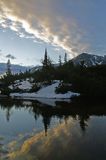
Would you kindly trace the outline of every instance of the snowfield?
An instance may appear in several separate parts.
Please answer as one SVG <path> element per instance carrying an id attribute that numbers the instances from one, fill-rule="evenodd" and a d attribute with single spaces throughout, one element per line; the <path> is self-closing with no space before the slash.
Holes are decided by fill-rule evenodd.
<path id="1" fill-rule="evenodd" d="M 16 81 L 15 82 L 14 86 L 12 85 L 9 86 L 10 89 L 13 89 L 18 87 L 19 89 L 26 90 L 30 90 L 32 87 L 32 85 L 28 80 L 20 82 L 18 80 Z"/>
<path id="2" fill-rule="evenodd" d="M 43 98 L 56 99 L 69 99 L 74 96 L 78 96 L 80 95 L 79 93 L 75 93 L 70 91 L 64 94 L 56 94 L 55 91 L 56 87 L 58 87 L 59 83 L 58 81 L 48 86 L 41 88 L 38 92 L 28 93 L 12 93 L 9 95 L 13 98 L 29 99 Z M 25 85 L 22 86 L 20 87 L 25 89 Z"/>

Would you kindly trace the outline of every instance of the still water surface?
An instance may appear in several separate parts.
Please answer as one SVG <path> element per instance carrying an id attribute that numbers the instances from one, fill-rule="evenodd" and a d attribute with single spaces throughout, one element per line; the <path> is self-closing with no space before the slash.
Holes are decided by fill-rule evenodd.
<path id="1" fill-rule="evenodd" d="M 0 143 L 4 146 L 0 148 L 1 155 L 0 153 L 2 159 L 8 156 L 8 159 L 37 160 L 35 159 L 42 160 L 62 160 L 66 159 L 73 160 L 106 160 L 106 108 L 105 104 L 97 103 L 91 103 L 86 101 L 84 102 L 81 100 L 75 100 L 72 102 L 56 102 L 52 103 L 50 100 L 46 100 L 42 103 L 38 101 L 1 100 L 0 103 Z"/>

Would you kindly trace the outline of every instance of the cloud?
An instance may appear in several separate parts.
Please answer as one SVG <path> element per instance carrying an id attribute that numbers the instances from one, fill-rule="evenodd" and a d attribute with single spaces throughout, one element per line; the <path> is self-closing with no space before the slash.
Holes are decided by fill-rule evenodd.
<path id="1" fill-rule="evenodd" d="M 63 122 L 55 127 L 49 131 L 47 137 L 45 137 L 45 135 L 44 131 L 42 131 L 36 134 L 32 133 L 31 137 L 30 137 L 23 142 L 24 138 L 24 135 L 23 135 L 16 139 L 18 140 L 12 142 L 8 145 L 11 152 L 9 154 L 9 158 L 12 159 L 19 159 L 27 157 L 29 159 L 39 159 L 39 155 L 41 157 L 43 154 L 43 159 L 50 159 L 47 157 L 51 157 L 52 154 L 53 156 L 55 152 L 59 147 L 60 151 L 60 152 L 58 151 L 59 154 L 55 155 L 55 159 L 59 159 L 59 155 L 61 160 L 62 156 L 61 151 L 63 151 L 64 155 L 66 154 L 70 154 L 71 148 L 75 149 L 73 150 L 72 150 L 72 154 L 74 153 L 75 156 L 77 148 L 78 150 L 78 145 L 72 146 L 72 143 L 75 142 L 76 142 L 76 138 L 73 134 L 73 128 L 75 128 L 75 124 L 73 120 L 71 118 L 67 120 L 67 125 Z M 17 147 L 17 150 L 14 150 L 15 147 L 20 145 L 19 144 L 20 140 L 22 143 L 20 148 Z M 79 133 L 77 133 L 77 136 L 79 136 Z M 34 150 L 35 152 L 32 151 Z M 64 140 L 65 138 L 65 142 Z M 66 151 L 67 149 L 67 153 Z"/>
<path id="2" fill-rule="evenodd" d="M 4 62 L 8 59 L 6 58 L 13 60 L 17 59 L 16 58 L 15 56 L 11 54 L 7 54 L 2 51 L 2 49 L 0 49 L 0 59 Z"/>
<path id="3" fill-rule="evenodd" d="M 6 58 L 12 59 L 12 60 L 16 59 L 16 57 L 10 54 L 6 55 Z"/>
<path id="4" fill-rule="evenodd" d="M 43 0 L 45 1 L 39 0 L 10 0 L 0 0 L 0 25 L 4 28 L 9 28 L 14 31 L 22 38 L 26 37 L 27 38 L 31 38 L 45 42 L 50 44 L 56 47 L 60 47 L 70 53 L 70 56 L 73 56 L 79 53 L 86 51 L 86 50 L 89 46 L 89 45 L 86 41 L 86 35 L 85 31 L 83 31 L 78 23 L 75 18 L 70 15 L 72 14 L 67 12 L 67 8 L 68 7 L 63 4 L 68 3 L 64 0 L 60 1 L 52 0 Z"/>

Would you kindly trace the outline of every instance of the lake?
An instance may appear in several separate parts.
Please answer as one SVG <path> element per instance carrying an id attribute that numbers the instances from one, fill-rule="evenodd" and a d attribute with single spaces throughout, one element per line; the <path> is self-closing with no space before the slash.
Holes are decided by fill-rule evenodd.
<path id="1" fill-rule="evenodd" d="M 67 102 L 59 100 L 58 101 L 54 100 L 46 99 L 39 99 L 35 101 L 28 101 L 5 99 L 1 99 L 0 102 L 0 155 L 1 159 L 18 160 L 65 160 L 63 159 L 72 160 L 106 160 L 106 104 L 96 101 L 92 101 L 88 99 L 82 100 L 84 99 L 77 98 L 79 99 L 67 100 Z"/>

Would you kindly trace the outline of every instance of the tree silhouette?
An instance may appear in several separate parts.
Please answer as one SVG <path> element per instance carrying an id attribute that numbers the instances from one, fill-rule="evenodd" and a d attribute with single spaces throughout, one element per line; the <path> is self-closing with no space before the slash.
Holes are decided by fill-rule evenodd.
<path id="1" fill-rule="evenodd" d="M 48 63 L 48 59 L 47 50 L 46 48 L 45 51 L 43 63 L 43 67 L 47 67 Z"/>
<path id="2" fill-rule="evenodd" d="M 46 116 L 48 115 L 44 116 L 42 114 L 43 118 L 43 121 L 45 133 L 45 136 L 47 136 L 48 127 L 49 127 L 51 119 L 51 117 Z"/>
<path id="3" fill-rule="evenodd" d="M 88 127 L 87 123 L 89 119 L 89 115 L 83 114 L 81 115 L 79 115 L 79 121 L 80 119 L 79 123 L 82 130 L 84 133 L 86 130 L 87 125 Z"/>
<path id="4" fill-rule="evenodd" d="M 10 59 L 8 59 L 7 64 L 7 73 L 6 71 L 7 75 L 11 75 L 11 64 Z"/>
<path id="5" fill-rule="evenodd" d="M 61 67 L 62 66 L 61 55 L 59 55 L 59 66 Z"/>
<path id="6" fill-rule="evenodd" d="M 64 58 L 64 62 L 66 65 L 67 61 L 67 53 L 65 53 Z"/>

